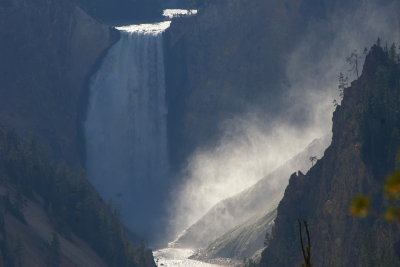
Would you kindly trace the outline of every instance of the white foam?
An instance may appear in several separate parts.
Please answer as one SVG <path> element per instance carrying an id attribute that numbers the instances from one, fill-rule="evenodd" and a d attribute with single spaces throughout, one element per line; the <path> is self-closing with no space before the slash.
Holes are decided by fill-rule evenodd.
<path id="1" fill-rule="evenodd" d="M 167 9 L 163 11 L 163 16 L 171 19 L 176 17 L 187 16 L 191 16 L 197 14 L 198 11 L 194 9 Z"/>
<path id="2" fill-rule="evenodd" d="M 116 27 L 117 30 L 125 32 L 134 33 L 144 33 L 149 34 L 153 33 L 156 34 L 160 33 L 164 31 L 170 26 L 171 22 L 172 21 L 163 21 L 163 22 L 148 24 L 140 24 L 130 25 L 126 26 Z"/>

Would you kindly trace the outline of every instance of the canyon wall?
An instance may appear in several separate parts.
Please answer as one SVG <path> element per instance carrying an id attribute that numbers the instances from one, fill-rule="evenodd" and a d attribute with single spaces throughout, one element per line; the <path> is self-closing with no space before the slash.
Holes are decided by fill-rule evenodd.
<path id="1" fill-rule="evenodd" d="M 240 114 L 266 112 L 276 114 L 284 108 L 279 103 L 284 94 L 280 89 L 284 81 L 285 52 L 292 48 L 298 35 L 298 30 L 304 23 L 300 11 L 302 4 L 298 1 L 260 1 L 216 1 L 204 6 L 196 16 L 174 20 L 165 35 L 167 92 L 169 105 L 169 137 L 172 165 L 178 167 L 196 147 L 215 146 L 223 130 L 223 123 Z"/>
<path id="2" fill-rule="evenodd" d="M 90 75 L 94 70 L 98 61 L 112 43 L 118 39 L 118 34 L 106 26 L 100 24 L 86 14 L 72 1 L 46 1 L 9 0 L 0 2 L 0 59 L 0 123 L 21 133 L 32 135 L 50 150 L 55 158 L 64 160 L 79 166 L 82 162 L 78 155 L 83 155 L 81 140 L 81 127 L 80 122 L 85 115 L 88 85 Z"/>
<path id="3" fill-rule="evenodd" d="M 398 61 L 380 47 L 374 46 L 367 57 L 362 76 L 345 89 L 343 103 L 337 107 L 333 117 L 333 137 L 331 146 L 326 150 L 324 157 L 315 164 L 307 174 L 298 173 L 292 175 L 283 199 L 279 205 L 277 218 L 272 233 L 272 239 L 262 256 L 261 266 L 299 266 L 302 260 L 297 224 L 298 219 L 308 221 L 312 243 L 312 261 L 315 266 L 399 266 L 399 230 L 398 225 L 387 222 L 379 215 L 384 213 L 386 202 L 382 187 L 387 177 L 400 164 L 397 152 L 400 147 L 400 107 L 399 68 Z M 349 211 L 351 200 L 359 194 L 366 194 L 372 199 L 374 214 L 361 220 L 350 215 Z"/>

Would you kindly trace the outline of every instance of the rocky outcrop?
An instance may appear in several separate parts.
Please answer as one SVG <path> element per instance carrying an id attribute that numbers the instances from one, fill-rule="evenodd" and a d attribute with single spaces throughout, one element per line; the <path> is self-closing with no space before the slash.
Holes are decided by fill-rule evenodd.
<path id="1" fill-rule="evenodd" d="M 89 78 L 98 60 L 106 50 L 119 36 L 108 27 L 100 24 L 90 17 L 71 1 L 49 0 L 30 1 L 24 0 L 9 0 L 0 2 L 0 95 L 0 124 L 16 129 L 20 133 L 33 135 L 52 152 L 56 158 L 65 160 L 76 165 L 80 164 L 79 154 L 80 134 L 80 122 L 84 116 Z"/>
<path id="2" fill-rule="evenodd" d="M 400 147 L 400 94 L 399 79 L 400 75 L 399 64 L 378 46 L 374 46 L 367 57 L 363 72 L 360 78 L 352 83 L 345 91 L 342 103 L 336 110 L 333 117 L 333 137 L 331 146 L 327 149 L 323 158 L 305 175 L 300 173 L 292 175 L 284 196 L 278 208 L 278 214 L 269 247 L 263 252 L 261 266 L 299 266 L 302 261 L 297 229 L 297 219 L 308 220 L 312 242 L 312 261 L 315 266 L 338 267 L 352 266 L 356 267 L 375 266 L 400 266 L 398 248 L 399 240 L 399 227 L 385 221 L 379 216 L 373 216 L 363 219 L 352 217 L 349 213 L 349 206 L 352 198 L 361 193 L 369 195 L 373 201 L 373 208 L 377 214 L 383 213 L 385 202 L 382 187 L 388 174 L 394 170 L 396 161 L 396 152 Z"/>

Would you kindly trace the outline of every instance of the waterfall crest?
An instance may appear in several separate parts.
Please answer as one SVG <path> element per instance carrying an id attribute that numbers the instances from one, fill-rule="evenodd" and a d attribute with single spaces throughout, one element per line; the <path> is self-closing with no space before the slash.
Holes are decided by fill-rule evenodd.
<path id="1" fill-rule="evenodd" d="M 163 203 L 162 198 L 165 194 L 163 190 L 167 184 L 168 171 L 166 115 L 167 111 L 165 88 L 163 46 L 162 32 L 169 26 L 169 22 L 163 22 L 158 24 L 144 25 L 137 25 L 118 28 L 121 32 L 121 38 L 110 50 L 104 60 L 100 69 L 91 80 L 89 107 L 85 124 L 86 150 L 86 165 L 89 179 L 105 200 L 112 200 L 113 206 L 120 209 L 122 218 L 127 227 L 132 231 L 150 239 L 153 232 L 158 225 Z"/>

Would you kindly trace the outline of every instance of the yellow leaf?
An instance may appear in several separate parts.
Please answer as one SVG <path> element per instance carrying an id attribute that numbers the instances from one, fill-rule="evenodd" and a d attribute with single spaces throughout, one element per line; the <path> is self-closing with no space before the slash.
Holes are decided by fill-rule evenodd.
<path id="1" fill-rule="evenodd" d="M 367 196 L 363 195 L 359 195 L 353 199 L 352 204 L 351 202 L 350 213 L 354 216 L 361 217 L 365 217 L 368 215 L 370 207 L 370 200 Z"/>
<path id="2" fill-rule="evenodd" d="M 395 221 L 399 219 L 400 213 L 399 208 L 393 206 L 389 206 L 385 214 L 385 219 L 389 221 Z"/>
<path id="3" fill-rule="evenodd" d="M 397 170 L 391 174 L 390 174 L 384 187 L 385 192 L 392 198 L 396 198 L 400 197 L 400 169 L 398 170 Z"/>

